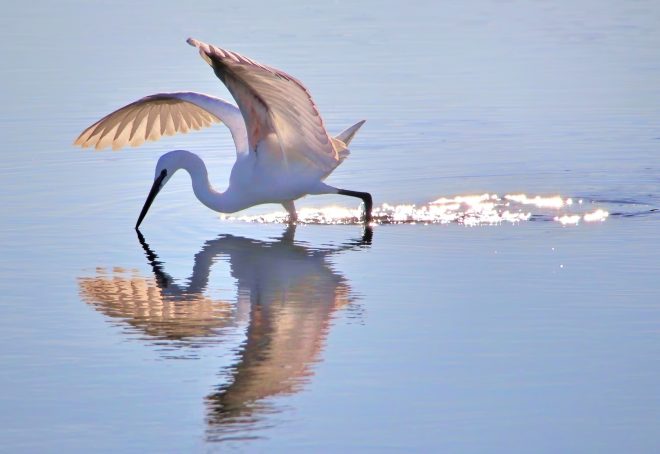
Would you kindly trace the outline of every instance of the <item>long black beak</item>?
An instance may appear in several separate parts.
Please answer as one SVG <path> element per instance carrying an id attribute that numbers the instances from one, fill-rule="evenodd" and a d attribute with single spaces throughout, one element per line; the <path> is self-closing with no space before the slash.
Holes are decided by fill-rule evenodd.
<path id="1" fill-rule="evenodd" d="M 159 176 L 155 180 L 151 188 L 144 205 L 142 209 L 136 224 L 135 228 L 138 229 L 154 200 L 157 195 L 162 187 L 162 183 L 167 174 L 167 170 L 163 169 Z"/>

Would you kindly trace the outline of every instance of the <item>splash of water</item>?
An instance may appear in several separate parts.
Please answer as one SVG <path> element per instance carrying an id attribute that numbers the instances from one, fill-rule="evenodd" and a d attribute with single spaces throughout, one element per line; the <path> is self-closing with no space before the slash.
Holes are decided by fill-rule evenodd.
<path id="1" fill-rule="evenodd" d="M 563 225 L 576 225 L 582 222 L 603 222 L 610 214 L 601 207 L 589 213 L 587 204 L 581 199 L 576 202 L 571 198 L 564 198 L 558 195 L 550 196 L 529 196 L 525 194 L 507 194 L 503 196 L 485 193 L 474 195 L 460 195 L 452 197 L 441 197 L 425 205 L 404 204 L 398 205 L 383 204 L 373 208 L 373 224 L 441 224 L 456 223 L 468 226 L 512 224 L 533 220 L 542 220 L 559 222 Z M 299 223 L 312 224 L 357 224 L 361 222 L 362 208 L 352 209 L 334 206 L 319 208 L 301 208 L 298 213 Z M 287 213 L 282 210 L 266 214 L 246 216 L 237 216 L 221 215 L 224 220 L 263 223 L 283 223 L 287 221 Z"/>

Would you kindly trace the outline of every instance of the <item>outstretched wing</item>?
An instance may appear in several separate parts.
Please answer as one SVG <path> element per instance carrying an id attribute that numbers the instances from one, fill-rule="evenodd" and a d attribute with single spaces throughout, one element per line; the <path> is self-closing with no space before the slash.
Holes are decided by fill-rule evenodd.
<path id="1" fill-rule="evenodd" d="M 218 48 L 190 38 L 187 43 L 198 48 L 202 58 L 210 64 L 219 78 L 227 87 L 239 106 L 247 127 L 247 132 L 250 151 L 258 154 L 265 153 L 271 158 L 289 165 L 301 165 L 322 175 L 327 175 L 341 162 L 348 153 L 346 146 L 342 141 L 333 139 L 328 135 L 319 112 L 308 91 L 298 80 L 279 70 L 261 64 L 234 52 Z"/>
<path id="2" fill-rule="evenodd" d="M 101 149 L 111 146 L 114 151 L 129 144 L 134 147 L 141 145 L 147 140 L 155 141 L 163 137 L 208 127 L 215 123 L 225 123 L 230 130 L 238 152 L 247 151 L 247 135 L 244 121 L 238 107 L 219 98 L 192 92 L 182 92 L 178 93 L 161 93 L 144 97 L 109 114 L 89 127 L 73 143 L 83 147 L 93 147 Z"/>

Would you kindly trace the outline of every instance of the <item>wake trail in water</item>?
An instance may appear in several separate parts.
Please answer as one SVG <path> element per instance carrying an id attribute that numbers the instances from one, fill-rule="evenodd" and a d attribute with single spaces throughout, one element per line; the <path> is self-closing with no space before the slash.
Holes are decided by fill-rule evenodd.
<path id="1" fill-rule="evenodd" d="M 658 212 L 658 209 L 650 208 L 645 203 L 618 202 L 614 200 L 601 201 L 557 196 L 529 196 L 525 194 L 509 194 L 502 196 L 486 193 L 478 195 L 460 195 L 448 198 L 443 197 L 424 205 L 405 204 L 393 205 L 385 203 L 373 208 L 373 224 L 385 225 L 390 224 L 444 224 L 455 223 L 468 226 L 514 224 L 530 221 L 547 221 L 558 222 L 564 225 L 577 225 L 581 223 L 604 222 L 609 216 L 638 216 Z M 335 225 L 361 224 L 362 208 L 352 209 L 334 206 L 320 208 L 303 208 L 298 211 L 298 222 L 305 224 Z M 287 214 L 284 210 L 266 214 L 246 216 L 221 215 L 223 220 L 259 223 L 283 223 L 287 221 Z M 628 208 L 632 205 L 643 206 L 648 209 L 624 212 L 619 209 L 624 205 Z"/>

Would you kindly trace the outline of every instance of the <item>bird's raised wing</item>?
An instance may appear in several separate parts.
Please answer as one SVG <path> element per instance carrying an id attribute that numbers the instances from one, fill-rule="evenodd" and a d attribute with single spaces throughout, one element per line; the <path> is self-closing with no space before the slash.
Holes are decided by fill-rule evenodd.
<path id="1" fill-rule="evenodd" d="M 328 135 L 319 112 L 308 91 L 298 80 L 279 70 L 261 64 L 234 52 L 218 48 L 190 38 L 187 43 L 198 48 L 201 56 L 213 68 L 215 73 L 226 86 L 238 104 L 246 124 L 250 152 L 263 153 L 288 165 L 302 165 L 323 175 L 329 174 L 348 154 L 346 146 L 341 140 L 333 139 Z"/>
<path id="2" fill-rule="evenodd" d="M 134 147 L 141 145 L 147 140 L 155 141 L 163 137 L 208 127 L 215 123 L 225 123 L 230 130 L 238 153 L 248 150 L 246 127 L 239 109 L 234 105 L 221 99 L 199 93 L 187 92 L 161 93 L 144 97 L 109 114 L 89 127 L 73 143 L 83 147 L 94 147 L 99 150 L 111 145 L 114 151 L 129 144 Z"/>

